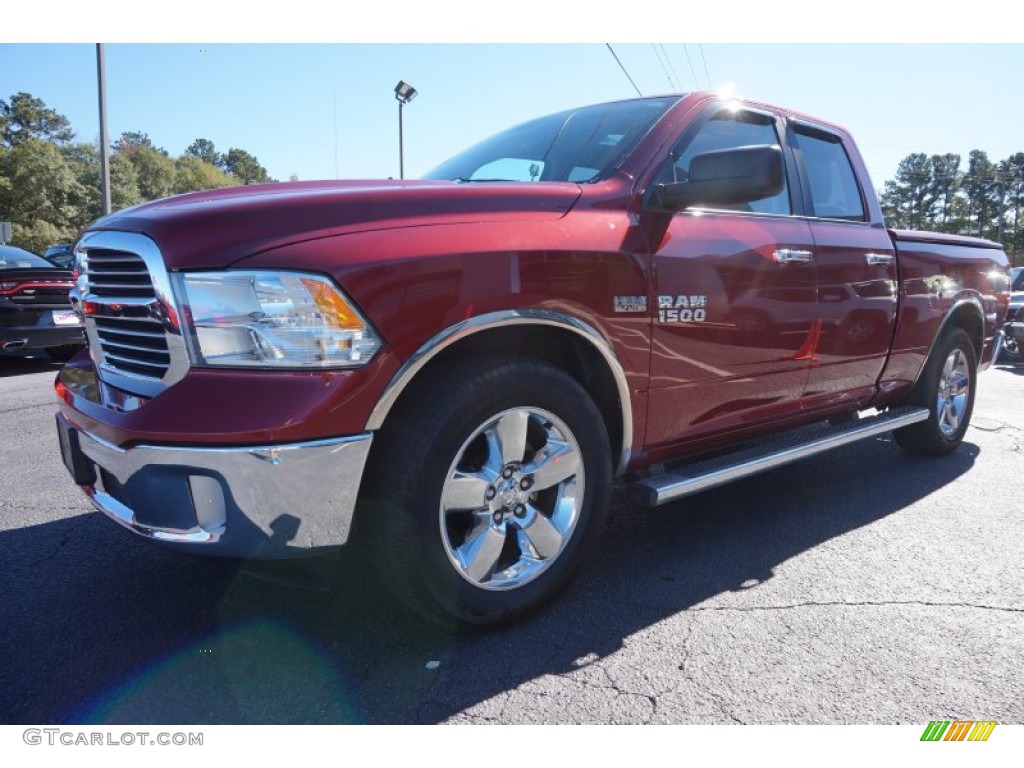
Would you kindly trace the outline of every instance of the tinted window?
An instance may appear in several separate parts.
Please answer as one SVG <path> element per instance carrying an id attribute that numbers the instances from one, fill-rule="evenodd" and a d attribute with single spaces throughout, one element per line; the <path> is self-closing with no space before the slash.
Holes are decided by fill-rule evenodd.
<path id="1" fill-rule="evenodd" d="M 604 176 L 622 160 L 627 153 L 679 97 L 642 99 L 592 106 L 551 115 L 512 128 L 475 145 L 427 173 L 423 178 L 471 181 L 591 181 Z"/>
<path id="2" fill-rule="evenodd" d="M 657 183 L 688 180 L 690 163 L 695 156 L 712 151 L 759 145 L 780 146 L 773 118 L 760 114 L 726 109 L 715 114 L 691 139 L 687 140 L 673 152 L 674 164 L 671 172 L 660 174 Z M 784 179 L 783 190 L 777 195 L 749 203 L 730 205 L 715 205 L 716 208 L 741 211 L 787 215 L 791 212 L 788 190 Z"/>
<path id="3" fill-rule="evenodd" d="M 854 171 L 840 139 L 832 135 L 797 127 L 795 131 L 797 146 L 801 153 L 809 183 L 814 215 L 818 217 L 864 221 L 864 207 Z"/>
<path id="4" fill-rule="evenodd" d="M 39 268 L 55 268 L 54 264 L 39 256 L 28 251 L 12 246 L 0 246 L 0 269 Z"/>

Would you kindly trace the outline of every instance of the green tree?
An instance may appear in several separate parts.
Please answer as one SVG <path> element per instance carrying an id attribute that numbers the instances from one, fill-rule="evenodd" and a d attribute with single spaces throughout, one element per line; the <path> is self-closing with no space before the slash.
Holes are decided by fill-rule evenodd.
<path id="1" fill-rule="evenodd" d="M 146 133 L 136 131 L 123 133 L 114 145 L 115 155 L 125 158 L 133 165 L 137 179 L 138 190 L 143 200 L 161 199 L 174 193 L 176 170 L 175 163 L 163 149 L 155 147 Z"/>
<path id="2" fill-rule="evenodd" d="M 185 151 L 185 155 L 197 158 L 202 161 L 212 166 L 219 167 L 222 165 L 222 156 L 216 150 L 213 142 L 204 138 L 197 138 Z"/>
<path id="3" fill-rule="evenodd" d="M 982 237 L 996 237 L 998 228 L 997 218 L 999 205 L 996 178 L 996 168 L 983 150 L 972 150 L 969 154 L 967 171 L 962 188 L 962 193 L 967 205 L 965 234 L 972 234 Z"/>
<path id="4" fill-rule="evenodd" d="M 83 225 L 103 215 L 101 193 L 101 171 L 98 146 L 91 144 L 76 144 L 64 152 L 76 176 L 86 193 L 83 205 Z M 143 201 L 138 185 L 138 177 L 135 167 L 127 157 L 114 153 L 110 159 L 110 174 L 111 208 L 116 211 Z"/>
<path id="5" fill-rule="evenodd" d="M 187 154 L 177 159 L 175 163 L 176 172 L 174 189 L 175 193 L 181 193 L 239 185 L 239 180 L 226 174 L 215 166 L 202 160 L 196 156 Z"/>
<path id="6" fill-rule="evenodd" d="M 237 178 L 244 184 L 263 183 L 272 181 L 265 168 L 261 166 L 256 158 L 245 150 L 231 147 L 224 158 L 224 166 L 226 171 Z"/>
<path id="7" fill-rule="evenodd" d="M 0 140 L 6 147 L 14 147 L 26 140 L 34 138 L 59 144 L 71 141 L 74 137 L 69 120 L 63 115 L 47 107 L 44 101 L 24 92 L 20 92 L 11 97 L 10 102 L 0 100 Z"/>
<path id="8" fill-rule="evenodd" d="M 78 216 L 83 220 L 91 220 L 99 216 L 102 211 L 98 147 L 88 143 L 72 143 L 59 148 L 78 184 L 78 188 L 72 193 L 70 201 L 78 211 Z"/>
<path id="9" fill-rule="evenodd" d="M 961 157 L 957 154 L 948 153 L 941 155 L 932 155 L 929 160 L 931 167 L 931 189 L 929 195 L 934 202 L 931 216 L 930 227 L 937 230 L 946 232 L 950 231 L 950 219 L 953 213 L 956 194 L 963 182 L 960 170 Z"/>
<path id="10" fill-rule="evenodd" d="M 66 158 L 55 144 L 35 138 L 19 139 L 14 147 L 0 154 L 0 177 L 7 181 L 0 189 L 0 218 L 8 219 L 15 225 L 13 243 L 36 252 L 41 252 L 51 244 L 72 240 L 83 223 L 84 215 L 79 203 L 87 196 Z"/>
<path id="11" fill-rule="evenodd" d="M 133 153 L 140 150 L 149 149 L 153 150 L 166 157 L 169 157 L 169 153 L 165 149 L 156 147 L 150 138 L 147 133 L 139 131 L 128 131 L 122 133 L 118 140 L 113 145 L 114 150 L 122 154 L 129 156 Z"/>
<path id="12" fill-rule="evenodd" d="M 930 220 L 934 203 L 934 188 L 931 160 L 923 153 L 914 153 L 903 159 L 898 166 L 895 179 L 885 182 L 885 189 L 881 199 L 883 210 L 890 226 L 911 229 L 924 229 Z"/>
<path id="13" fill-rule="evenodd" d="M 1004 228 L 1002 240 L 1007 251 L 1014 256 L 1014 265 L 1024 264 L 1024 152 L 1017 152 L 1000 163 L 997 171 L 1002 188 L 1002 197 L 1004 205 Z"/>

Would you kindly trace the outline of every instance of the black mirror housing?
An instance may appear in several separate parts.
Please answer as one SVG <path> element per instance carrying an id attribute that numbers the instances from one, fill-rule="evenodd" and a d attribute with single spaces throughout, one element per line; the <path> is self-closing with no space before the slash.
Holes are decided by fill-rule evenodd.
<path id="1" fill-rule="evenodd" d="M 654 192 L 654 200 L 660 208 L 668 210 L 682 210 L 697 205 L 711 206 L 749 203 L 776 195 L 784 189 L 784 163 L 781 149 L 777 146 L 758 145 L 708 152 L 696 156 L 691 160 L 688 181 L 656 185 Z"/>

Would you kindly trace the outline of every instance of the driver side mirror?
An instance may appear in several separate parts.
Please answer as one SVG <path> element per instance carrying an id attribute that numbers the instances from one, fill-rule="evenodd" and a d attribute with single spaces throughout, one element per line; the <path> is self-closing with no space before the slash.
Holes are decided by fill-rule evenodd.
<path id="1" fill-rule="evenodd" d="M 778 146 L 757 145 L 709 152 L 694 156 L 690 163 L 688 180 L 656 185 L 653 191 L 653 200 L 661 210 L 679 211 L 698 205 L 709 206 L 749 203 L 779 194 L 784 189 L 784 166 L 782 152 Z"/>

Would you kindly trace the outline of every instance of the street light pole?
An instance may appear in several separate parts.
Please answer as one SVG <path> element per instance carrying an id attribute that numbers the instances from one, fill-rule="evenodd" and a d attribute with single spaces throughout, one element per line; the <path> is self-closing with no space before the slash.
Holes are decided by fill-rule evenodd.
<path id="1" fill-rule="evenodd" d="M 398 106 L 399 140 L 400 179 L 404 179 L 404 158 L 403 123 L 403 112 L 404 102 L 399 99 Z"/>
<path id="2" fill-rule="evenodd" d="M 403 109 L 404 105 L 413 100 L 418 94 L 415 88 L 403 81 L 399 81 L 398 85 L 394 88 L 395 97 L 398 102 L 399 144 L 400 179 L 404 179 L 404 148 L 403 125 Z"/>
<path id="3" fill-rule="evenodd" d="M 99 107 L 100 135 L 100 150 L 103 212 L 106 216 L 111 213 L 110 169 L 110 154 L 107 124 L 106 105 L 105 62 L 104 44 L 97 43 L 97 64 Z"/>

